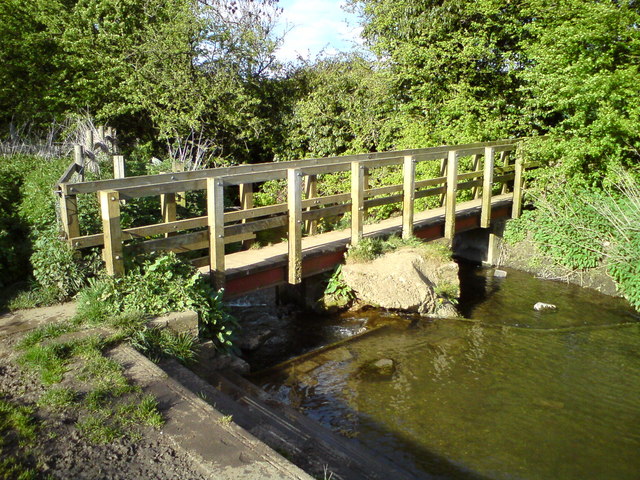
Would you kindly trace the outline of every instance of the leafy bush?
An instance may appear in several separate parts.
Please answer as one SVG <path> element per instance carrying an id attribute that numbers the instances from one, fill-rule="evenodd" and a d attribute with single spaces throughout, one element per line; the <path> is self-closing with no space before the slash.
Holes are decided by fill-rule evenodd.
<path id="1" fill-rule="evenodd" d="M 171 253 L 146 260 L 142 266 L 133 269 L 121 278 L 105 277 L 91 281 L 89 286 L 78 294 L 78 313 L 81 317 L 91 319 L 97 322 L 124 312 L 142 312 L 148 315 L 159 315 L 174 311 L 195 310 L 199 315 L 201 336 L 211 339 L 222 349 L 232 348 L 233 333 L 238 323 L 224 309 L 222 303 L 222 292 L 216 292 L 194 267 L 178 259 L 175 254 Z"/>
<path id="2" fill-rule="evenodd" d="M 342 265 L 339 265 L 334 271 L 329 279 L 326 287 L 324 291 L 324 296 L 330 296 L 341 302 L 348 303 L 356 298 L 355 292 L 345 283 L 342 277 Z"/>
<path id="3" fill-rule="evenodd" d="M 23 155 L 0 156 L 0 287 L 27 280 L 31 272 L 29 257 L 32 252 L 32 242 L 36 236 L 35 232 L 49 228 L 56 223 L 55 198 L 52 192 L 56 181 L 70 160 L 66 158 L 48 159 L 36 156 Z"/>
<path id="4" fill-rule="evenodd" d="M 96 275 L 101 267 L 101 262 L 96 253 L 91 253 L 82 257 L 71 249 L 68 244 L 59 237 L 55 230 L 50 229 L 41 233 L 34 243 L 34 251 L 30 258 L 33 269 L 33 275 L 39 287 L 44 290 L 52 293 L 58 301 L 63 301 L 72 297 L 86 285 L 88 279 Z"/>
<path id="5" fill-rule="evenodd" d="M 635 308 L 640 309 L 640 187 L 637 180 L 630 174 L 618 171 L 609 179 L 614 186 L 603 189 L 593 189 L 580 185 L 574 186 L 557 183 L 542 193 L 538 192 L 535 196 L 536 210 L 525 214 L 520 219 L 509 221 L 504 238 L 513 243 L 523 240 L 528 231 L 531 239 L 541 251 L 560 264 L 575 270 L 581 270 L 595 267 L 605 261 L 610 274 L 615 281 L 619 290 Z"/>

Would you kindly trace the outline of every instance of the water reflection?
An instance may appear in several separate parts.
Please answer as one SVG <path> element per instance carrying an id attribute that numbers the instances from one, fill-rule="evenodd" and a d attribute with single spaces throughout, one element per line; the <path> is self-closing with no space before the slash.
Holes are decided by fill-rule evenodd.
<path id="1" fill-rule="evenodd" d="M 399 463 L 420 477 L 436 474 L 442 478 L 551 479 L 575 479 L 598 478 L 637 479 L 640 464 L 640 327 L 623 302 L 560 284 L 541 281 L 514 271 L 505 279 L 495 279 L 483 270 L 472 270 L 480 288 L 492 293 L 488 296 L 471 295 L 463 291 L 463 300 L 471 298 L 470 305 L 462 305 L 470 318 L 466 320 L 417 320 L 413 317 L 395 318 L 391 326 L 258 379 L 264 388 L 338 432 L 350 436 Z M 533 303 L 548 299 L 559 307 L 552 315 L 532 311 Z"/>

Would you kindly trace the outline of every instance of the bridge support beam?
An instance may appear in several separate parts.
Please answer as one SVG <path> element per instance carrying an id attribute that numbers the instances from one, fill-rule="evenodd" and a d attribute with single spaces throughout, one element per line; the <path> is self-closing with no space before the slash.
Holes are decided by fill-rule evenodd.
<path id="1" fill-rule="evenodd" d="M 239 185 L 239 197 L 242 210 L 251 210 L 254 206 L 253 187 L 253 183 L 245 183 Z M 251 247 L 253 243 L 254 235 L 252 239 L 245 240 L 242 242 L 243 248 L 247 249 Z M 248 221 L 244 218 L 241 223 L 245 223 Z"/>
<path id="2" fill-rule="evenodd" d="M 317 197 L 317 175 L 309 175 L 305 177 L 305 198 L 309 199 Z M 306 222 L 305 227 L 308 235 L 312 236 L 317 234 L 317 220 L 311 220 Z M 308 207 L 306 211 L 310 211 L 312 207 Z"/>

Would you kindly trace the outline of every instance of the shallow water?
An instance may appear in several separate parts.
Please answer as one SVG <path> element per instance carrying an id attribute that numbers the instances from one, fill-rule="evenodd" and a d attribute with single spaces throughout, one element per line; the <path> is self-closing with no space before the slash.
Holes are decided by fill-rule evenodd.
<path id="1" fill-rule="evenodd" d="M 491 271 L 466 266 L 462 270 L 463 289 L 460 308 L 468 320 L 428 320 L 373 312 L 348 319 L 346 325 L 385 326 L 359 339 L 305 358 L 254 380 L 282 401 L 291 404 L 327 426 L 387 456 L 422 478 L 563 479 L 638 479 L 640 472 L 640 323 L 624 302 L 561 283 L 540 280 L 514 270 L 504 279 L 493 278 Z M 557 312 L 537 313 L 532 307 L 538 300 L 558 305 Z M 370 365 L 381 358 L 394 361 L 391 371 L 382 371 Z"/>

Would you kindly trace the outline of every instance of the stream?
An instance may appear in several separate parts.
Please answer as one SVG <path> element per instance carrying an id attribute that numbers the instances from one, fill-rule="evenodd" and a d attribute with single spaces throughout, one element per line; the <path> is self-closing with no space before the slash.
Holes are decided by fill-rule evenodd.
<path id="1" fill-rule="evenodd" d="M 472 479 L 638 479 L 640 470 L 640 320 L 626 302 L 568 284 L 537 279 L 527 274 L 509 269 L 506 279 L 494 277 L 492 270 L 461 262 L 461 319 L 436 319 L 372 310 L 312 321 L 314 347 L 336 343 L 252 376 L 252 380 L 280 401 L 293 406 L 329 428 L 391 459 L 419 478 Z M 536 312 L 532 306 L 539 301 L 556 304 L 557 311 Z"/>

